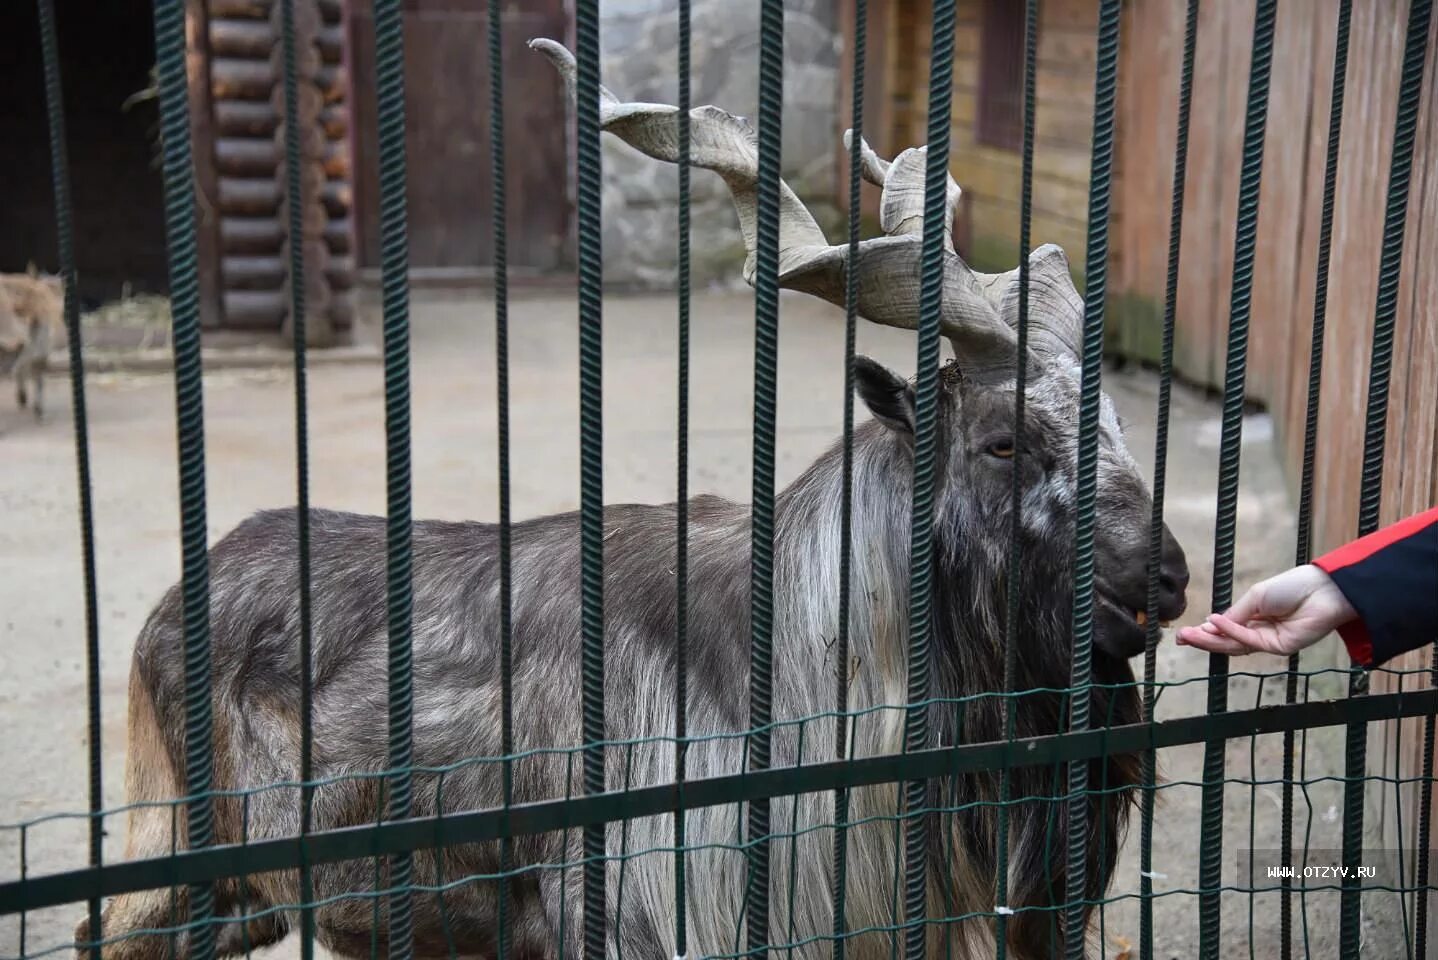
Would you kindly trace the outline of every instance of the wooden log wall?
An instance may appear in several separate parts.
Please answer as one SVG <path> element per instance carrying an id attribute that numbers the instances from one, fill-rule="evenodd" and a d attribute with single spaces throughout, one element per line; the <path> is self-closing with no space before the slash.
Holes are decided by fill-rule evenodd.
<path id="1" fill-rule="evenodd" d="M 219 216 L 220 281 L 224 327 L 291 332 L 287 186 L 280 4 L 271 0 L 208 0 L 209 63 L 216 204 Z M 295 0 L 302 197 L 307 342 L 318 346 L 349 342 L 357 311 L 348 98 L 342 0 Z"/>

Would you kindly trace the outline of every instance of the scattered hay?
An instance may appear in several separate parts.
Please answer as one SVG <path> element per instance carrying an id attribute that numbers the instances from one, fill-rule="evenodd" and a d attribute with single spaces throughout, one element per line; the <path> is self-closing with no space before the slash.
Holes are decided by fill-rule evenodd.
<path id="1" fill-rule="evenodd" d="M 170 299 L 162 295 L 152 294 L 131 295 L 127 292 L 118 300 L 108 303 L 85 315 L 84 319 L 87 324 L 97 326 L 148 327 L 169 330 L 171 323 Z"/>
<path id="2" fill-rule="evenodd" d="M 82 326 L 87 332 L 86 342 L 94 341 L 98 345 L 107 345 L 115 333 L 124 333 L 125 347 L 141 350 L 168 345 L 172 323 L 169 297 L 155 294 L 131 294 L 127 286 L 120 298 L 84 315 L 82 319 Z"/>

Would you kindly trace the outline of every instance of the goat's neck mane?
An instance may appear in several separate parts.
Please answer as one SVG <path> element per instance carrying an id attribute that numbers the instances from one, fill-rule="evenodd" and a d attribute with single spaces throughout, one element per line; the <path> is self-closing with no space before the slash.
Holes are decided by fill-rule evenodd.
<path id="1" fill-rule="evenodd" d="M 837 442 L 775 499 L 775 583 L 784 587 L 775 594 L 775 631 L 800 671 L 821 664 L 830 678 L 842 670 L 851 675 L 851 708 L 903 704 L 906 698 L 912 469 L 912 458 L 891 430 L 871 420 L 854 429 L 852 448 L 852 494 L 849 583 L 850 608 L 849 631 L 850 663 L 838 663 L 836 639 L 839 619 L 844 472 L 842 446 Z M 820 699 L 828 699 L 833 681 L 823 683 Z M 934 696 L 950 696 L 958 692 L 935 687 Z"/>
<path id="2" fill-rule="evenodd" d="M 859 425 L 853 433 L 849 635 L 852 707 L 904 704 L 906 698 L 912 470 L 912 458 L 892 432 L 872 420 Z M 839 609 L 843 464 L 841 444 L 835 444 L 775 498 L 775 619 L 776 651 L 801 672 L 822 663 L 828 676 L 842 669 L 835 656 Z M 963 697 L 1003 691 L 1006 632 L 1007 537 L 986 537 L 964 525 L 975 521 L 941 514 L 935 522 L 931 697 Z M 1069 684 L 1072 594 L 1068 583 L 1071 573 L 1061 553 L 1030 547 L 1024 553 L 1023 603 L 1015 634 L 1018 650 L 1015 689 L 1062 688 Z M 1132 680 L 1128 666 L 1095 653 L 1096 681 L 1105 682 Z"/>

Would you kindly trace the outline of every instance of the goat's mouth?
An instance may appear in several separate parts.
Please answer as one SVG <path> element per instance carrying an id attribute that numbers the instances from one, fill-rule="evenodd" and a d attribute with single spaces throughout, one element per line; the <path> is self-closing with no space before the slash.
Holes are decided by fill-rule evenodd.
<path id="1" fill-rule="evenodd" d="M 1122 600 L 1101 588 L 1095 588 L 1094 634 L 1096 645 L 1111 655 L 1123 659 L 1128 659 L 1142 654 L 1146 650 L 1148 617 L 1144 610 L 1134 608 L 1129 600 Z M 1168 627 L 1171 619 L 1161 619 L 1160 626 Z M 1160 610 L 1161 617 L 1170 611 Z"/>

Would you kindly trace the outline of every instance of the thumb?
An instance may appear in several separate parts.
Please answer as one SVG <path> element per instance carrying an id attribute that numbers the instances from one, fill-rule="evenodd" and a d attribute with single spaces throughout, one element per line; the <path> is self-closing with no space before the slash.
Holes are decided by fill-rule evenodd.
<path id="1" fill-rule="evenodd" d="M 1249 621 L 1263 614 L 1264 602 L 1269 582 L 1265 580 L 1251 587 L 1231 606 L 1223 613 L 1227 618 L 1239 624 L 1247 625 Z"/>

